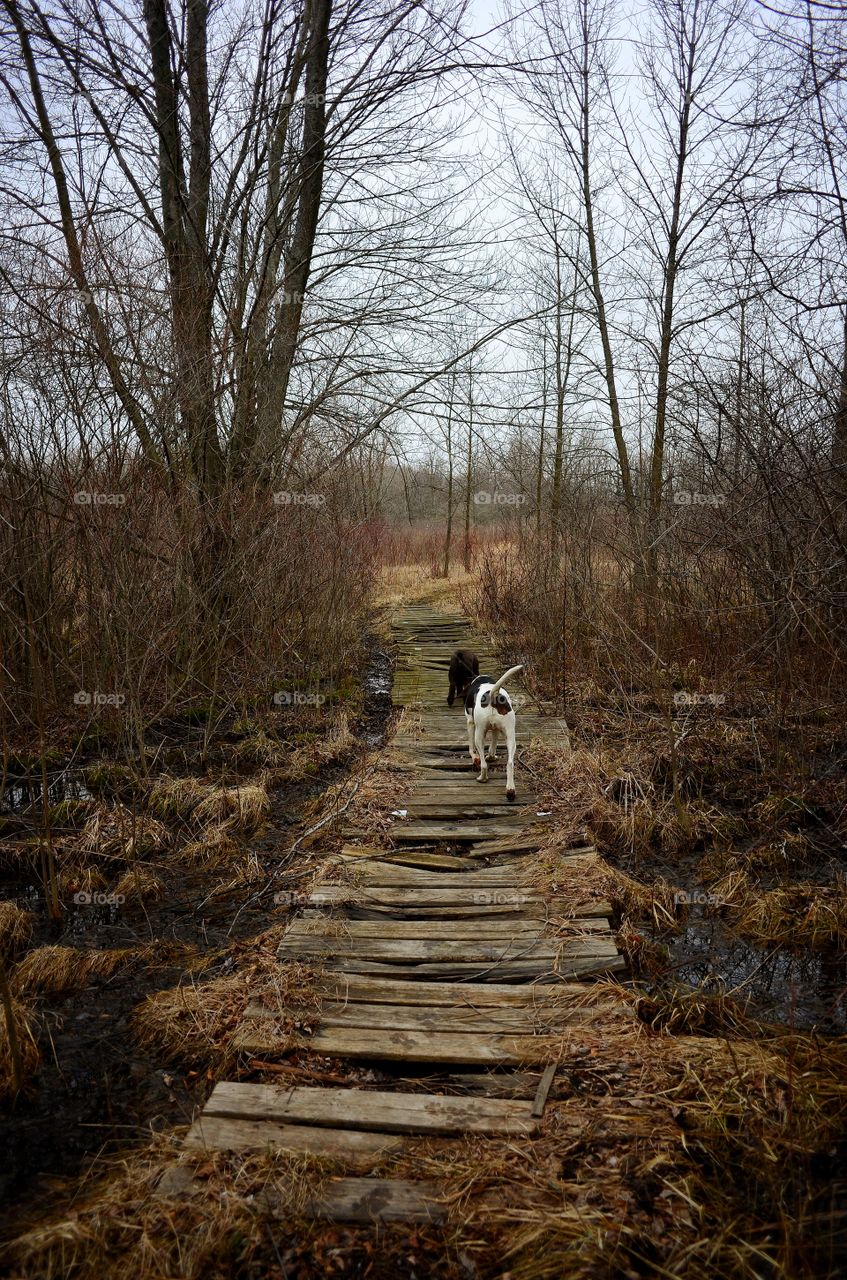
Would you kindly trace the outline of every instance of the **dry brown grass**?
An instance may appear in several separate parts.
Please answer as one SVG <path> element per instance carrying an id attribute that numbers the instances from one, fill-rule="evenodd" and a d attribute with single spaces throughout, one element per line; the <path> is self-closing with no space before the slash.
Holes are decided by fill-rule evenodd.
<path id="1" fill-rule="evenodd" d="M 298 744 L 286 750 L 281 758 L 280 766 L 266 771 L 262 776 L 266 786 L 276 786 L 297 784 L 319 775 L 322 769 L 346 760 L 358 745 L 356 739 L 350 730 L 346 712 L 340 711 L 334 714 L 322 731 L 309 741 Z"/>
<path id="2" fill-rule="evenodd" d="M 73 847 L 73 856 L 84 863 L 93 858 L 123 861 L 129 861 L 161 852 L 168 846 L 169 834 L 163 824 L 146 815 L 134 813 L 123 804 L 119 803 L 109 808 L 101 808 L 88 820 Z"/>
<path id="3" fill-rule="evenodd" d="M 47 945 L 32 950 L 19 962 L 12 972 L 10 984 L 16 995 L 23 996 L 33 993 L 56 995 L 84 989 L 92 979 L 109 977 L 118 969 L 131 962 L 141 954 L 139 949 L 89 950 L 57 945 Z"/>
<path id="4" fill-rule="evenodd" d="M 234 1157 L 219 1153 L 180 1154 L 175 1136 L 156 1137 L 146 1149 L 109 1164 L 98 1180 L 90 1181 L 70 1201 L 24 1223 L 8 1254 L 16 1275 L 22 1280 L 120 1280 L 130 1274 L 138 1280 L 155 1280 L 178 1276 L 185 1280 L 222 1280 L 239 1268 L 238 1258 L 268 1254 L 268 1265 L 274 1256 L 273 1240 L 303 1229 L 302 1216 L 310 1199 L 319 1198 L 329 1176 L 339 1171 L 332 1162 L 305 1155 L 269 1151 Z M 164 1176 L 172 1189 L 158 1188 Z M 271 1228 L 269 1217 L 278 1219 Z"/>
<path id="5" fill-rule="evenodd" d="M 105 889 L 108 882 L 105 876 L 98 867 L 88 867 L 70 866 L 60 870 L 58 877 L 61 896 L 71 896 L 78 892 L 95 893 Z"/>
<path id="6" fill-rule="evenodd" d="M 248 1001 L 274 993 L 275 1007 L 284 1005 L 287 990 L 303 985 L 301 970 L 278 964 L 276 953 L 283 926 L 269 930 L 251 944 L 249 962 L 232 974 L 198 983 L 193 975 L 176 987 L 158 992 L 146 998 L 132 1013 L 132 1027 L 139 1044 L 172 1061 L 195 1067 L 213 1067 L 217 1074 L 222 1074 L 234 1064 L 238 1051 L 230 1044 L 240 1024 Z"/>
<path id="7" fill-rule="evenodd" d="M 413 564 L 389 565 L 381 568 L 373 601 L 378 608 L 389 610 L 411 603 L 443 604 L 451 609 L 459 608 L 459 591 L 470 583 L 473 577 L 458 563 L 452 565 L 449 578 L 433 577 L 429 563 L 420 562 Z"/>
<path id="8" fill-rule="evenodd" d="M 176 777 L 166 776 L 157 780 L 151 788 L 148 799 L 149 806 L 153 812 L 162 817 L 174 817 L 189 818 L 196 807 L 211 789 L 209 785 L 196 778 L 190 777 Z"/>
<path id="9" fill-rule="evenodd" d="M 28 942 L 31 935 L 35 918 L 32 913 L 21 908 L 12 902 L 0 902 L 0 957 L 4 957 L 8 960 Z"/>
<path id="10" fill-rule="evenodd" d="M 233 824 L 227 822 L 206 828 L 201 835 L 187 843 L 176 852 L 175 860 L 191 865 L 207 865 L 210 869 L 236 861 L 243 857 L 245 851 L 244 845 L 237 840 L 238 828 Z"/>
<path id="11" fill-rule="evenodd" d="M 164 896 L 166 888 L 164 881 L 148 867 L 138 865 L 134 865 L 121 876 L 114 887 L 114 895 L 121 895 L 127 903 L 150 903 L 158 901 Z"/>
<path id="12" fill-rule="evenodd" d="M 34 1010 L 21 1000 L 11 997 L 11 1005 L 14 1033 L 19 1055 L 23 1090 L 25 1091 L 36 1072 L 41 1060 L 41 1055 L 37 1041 L 37 1017 Z M 16 1094 L 14 1063 L 7 1019 L 8 1015 L 4 1004 L 0 1003 L 0 1100 L 4 1100 Z"/>
<path id="13" fill-rule="evenodd" d="M 764 891 L 741 868 L 735 867 L 713 882 L 712 891 L 726 910 L 733 927 L 736 931 L 761 943 L 790 946 L 804 945 L 813 948 L 843 947 L 847 941 L 847 888 L 842 881 L 831 887 L 802 882 Z"/>
<path id="14" fill-rule="evenodd" d="M 219 824 L 229 819 L 243 831 L 255 831 L 266 819 L 270 810 L 270 802 L 267 790 L 263 785 L 254 783 L 241 786 L 211 788 L 193 810 L 193 817 L 197 822 Z"/>

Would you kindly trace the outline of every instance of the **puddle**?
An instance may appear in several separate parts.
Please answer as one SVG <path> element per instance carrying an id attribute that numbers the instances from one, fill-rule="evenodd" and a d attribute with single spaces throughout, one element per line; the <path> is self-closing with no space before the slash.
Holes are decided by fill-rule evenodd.
<path id="1" fill-rule="evenodd" d="M 660 988 L 668 979 L 681 985 L 731 993 L 754 1017 L 803 1030 L 815 1028 L 827 1034 L 847 1033 L 847 955 L 833 950 L 792 949 L 758 944 L 733 932 L 729 914 L 720 914 L 702 903 L 709 890 L 694 874 L 695 859 L 681 860 L 672 865 L 660 859 L 631 861 L 606 854 L 607 859 L 647 886 L 659 875 L 684 890 L 689 895 L 688 916 L 684 929 L 676 935 L 653 929 L 647 921 L 636 922 L 638 933 L 665 948 L 669 955 L 669 971 L 655 986 Z"/>
<path id="2" fill-rule="evenodd" d="M 28 776 L 7 779 L 7 784 L 0 801 L 0 814 L 11 815 L 23 815 L 32 810 L 40 811 L 42 799 L 42 783 L 40 778 Z M 49 805 L 53 805 L 65 800 L 85 800 L 93 798 L 93 794 L 74 773 L 65 770 L 51 778 L 48 776 L 47 796 Z"/>
<path id="3" fill-rule="evenodd" d="M 704 908 L 692 904 L 686 926 L 678 936 L 657 933 L 639 924 L 639 932 L 665 947 L 670 955 L 670 978 L 683 985 L 730 993 L 756 1017 L 804 1030 L 815 1028 L 826 1034 L 847 1033 L 847 956 L 829 952 L 762 947 L 735 934 L 722 916 L 706 915 Z"/>
<path id="4" fill-rule="evenodd" d="M 384 744 L 392 709 L 393 664 L 391 657 L 385 650 L 379 637 L 371 633 L 365 637 L 367 648 L 367 661 L 362 677 L 364 700 L 363 712 L 356 726 L 357 736 L 367 748 L 373 749 Z"/>

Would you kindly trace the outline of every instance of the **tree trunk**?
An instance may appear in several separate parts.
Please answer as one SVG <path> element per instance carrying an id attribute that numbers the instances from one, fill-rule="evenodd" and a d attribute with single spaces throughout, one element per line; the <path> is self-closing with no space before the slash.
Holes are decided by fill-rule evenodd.
<path id="1" fill-rule="evenodd" d="M 299 337 L 303 305 L 309 277 L 322 198 L 326 128 L 326 110 L 325 105 L 330 42 L 329 33 L 332 0 L 306 0 L 304 19 L 307 30 L 305 94 L 301 157 L 292 191 L 286 195 L 289 212 L 296 206 L 297 212 L 290 243 L 284 255 L 281 299 L 276 306 L 276 318 L 269 356 L 258 383 L 256 446 L 262 459 L 273 455 L 283 442 L 281 435 L 284 406 Z"/>

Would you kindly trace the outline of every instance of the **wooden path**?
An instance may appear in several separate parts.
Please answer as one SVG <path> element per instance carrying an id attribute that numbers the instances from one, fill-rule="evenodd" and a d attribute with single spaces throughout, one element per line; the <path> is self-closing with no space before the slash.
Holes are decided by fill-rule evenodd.
<path id="1" fill-rule="evenodd" d="M 398 657 L 392 698 L 404 711 L 388 754 L 398 786 L 381 811 L 388 830 L 377 849 L 353 818 L 341 832 L 345 842 L 329 876 L 300 901 L 279 948 L 282 973 L 289 960 L 318 974 L 309 981 L 309 1011 L 286 1007 L 284 998 L 253 1000 L 236 1035 L 236 1048 L 263 1064 L 302 1051 L 375 1065 L 391 1088 L 308 1087 L 219 1082 L 185 1140 L 185 1148 L 245 1151 L 271 1147 L 335 1157 L 354 1172 L 358 1161 L 401 1149 L 412 1139 L 482 1134 L 530 1138 L 538 1129 L 557 1066 L 570 1037 L 592 1027 L 633 1018 L 630 1009 L 609 995 L 595 996 L 586 980 L 624 968 L 609 926 L 610 905 L 596 900 L 575 910 L 534 887 L 522 866 L 523 856 L 546 845 L 552 831 L 520 763 L 520 747 L 538 736 L 566 743 L 567 727 L 531 704 L 516 681 L 509 692 L 518 696 L 517 802 L 506 804 L 504 747 L 487 784 L 478 784 L 468 756 L 464 710 L 446 707 L 447 667 L 453 647 L 474 641 L 465 622 L 420 605 L 407 607 L 396 626 Z M 315 1216 L 347 1220 L 437 1220 L 442 1214 L 436 1187 L 403 1179 L 350 1176 L 332 1179 L 309 1211 Z M 588 868 L 596 854 L 584 847 L 562 851 L 556 866 L 566 873 Z M 496 677 L 503 664 L 477 642 L 482 672 Z"/>

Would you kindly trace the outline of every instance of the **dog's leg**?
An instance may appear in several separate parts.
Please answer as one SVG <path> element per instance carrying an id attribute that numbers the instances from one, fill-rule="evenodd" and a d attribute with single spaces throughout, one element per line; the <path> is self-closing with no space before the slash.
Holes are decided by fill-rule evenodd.
<path id="1" fill-rule="evenodd" d="M 475 768 L 479 766 L 479 760 L 476 755 L 474 737 L 475 737 L 474 722 L 472 717 L 467 717 L 468 739 L 468 745 L 469 753 L 472 763 Z"/>
<path id="2" fill-rule="evenodd" d="M 514 720 L 512 716 L 512 723 L 506 725 L 507 753 L 506 786 L 506 797 L 509 802 L 514 802 L 516 794 L 514 776 L 514 762 L 516 751 L 516 734 Z"/>
<path id="3" fill-rule="evenodd" d="M 492 730 L 488 748 L 488 760 L 491 762 L 496 760 L 498 747 L 498 736 Z"/>
<path id="4" fill-rule="evenodd" d="M 449 693 L 447 699 L 448 705 L 451 706 L 454 704 L 456 689 L 454 685 L 451 680 L 449 689 Z"/>
<path id="5" fill-rule="evenodd" d="M 488 770 L 485 755 L 485 738 L 486 726 L 483 724 L 476 725 L 475 737 L 476 751 L 480 768 L 480 773 L 476 781 L 483 783 L 488 781 Z"/>

